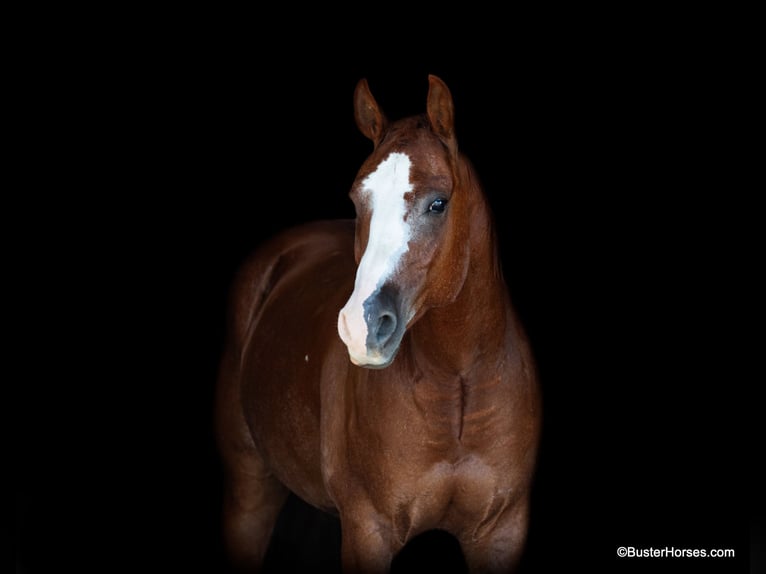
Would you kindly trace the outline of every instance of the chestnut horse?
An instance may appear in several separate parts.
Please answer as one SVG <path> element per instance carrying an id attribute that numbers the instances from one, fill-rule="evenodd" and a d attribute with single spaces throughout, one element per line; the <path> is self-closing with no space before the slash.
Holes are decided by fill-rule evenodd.
<path id="1" fill-rule="evenodd" d="M 345 572 L 387 572 L 393 557 L 411 538 L 427 530 L 441 529 L 457 537 L 471 572 L 508 572 L 518 563 L 526 537 L 531 480 L 539 435 L 540 407 L 539 390 L 529 344 L 511 304 L 500 269 L 491 215 L 472 167 L 456 146 L 452 95 L 440 79 L 430 75 L 426 114 L 389 123 L 362 79 L 353 96 L 356 124 L 375 146 L 354 180 L 350 195 L 356 207 L 357 220 L 318 222 L 287 231 L 260 248 L 241 270 L 233 286 L 227 343 L 221 365 L 217 402 L 217 424 L 226 482 L 224 525 L 227 546 L 236 565 L 258 570 L 288 490 L 317 508 L 339 515 L 342 534 L 341 562 Z"/>

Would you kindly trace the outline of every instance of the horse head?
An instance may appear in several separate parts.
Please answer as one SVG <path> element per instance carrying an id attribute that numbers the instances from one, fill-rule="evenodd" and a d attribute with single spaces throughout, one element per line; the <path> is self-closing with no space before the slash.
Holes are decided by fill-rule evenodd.
<path id="1" fill-rule="evenodd" d="M 405 332 L 430 308 L 447 305 L 457 297 L 468 270 L 468 229 L 470 214 L 468 171 L 458 152 L 454 129 L 453 99 L 444 81 L 430 75 L 426 114 L 390 123 L 373 97 L 364 78 L 357 86 L 354 99 L 355 119 L 360 131 L 374 143 L 373 151 L 360 168 L 350 193 L 356 209 L 355 256 L 358 265 L 353 291 L 338 317 L 338 331 L 353 363 L 363 367 L 384 368 L 394 360 Z"/>

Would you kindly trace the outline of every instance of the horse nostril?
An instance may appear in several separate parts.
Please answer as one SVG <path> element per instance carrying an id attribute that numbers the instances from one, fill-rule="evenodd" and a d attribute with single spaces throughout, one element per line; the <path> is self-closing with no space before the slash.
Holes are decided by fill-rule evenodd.
<path id="1" fill-rule="evenodd" d="M 368 354 L 374 355 L 378 354 L 385 355 L 395 352 L 398 345 L 398 341 L 402 334 L 401 329 L 404 325 L 399 323 L 398 305 L 399 297 L 395 289 L 390 286 L 384 285 L 364 302 L 364 316 L 367 327 L 366 345 Z"/>
<path id="2" fill-rule="evenodd" d="M 395 315 L 391 312 L 384 312 L 379 317 L 375 331 L 376 341 L 379 346 L 383 346 L 391 337 L 396 330 L 397 322 Z"/>

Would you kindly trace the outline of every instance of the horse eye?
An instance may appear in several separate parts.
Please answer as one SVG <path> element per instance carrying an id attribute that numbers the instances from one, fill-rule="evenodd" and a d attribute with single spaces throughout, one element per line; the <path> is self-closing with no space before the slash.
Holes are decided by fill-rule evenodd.
<path id="1" fill-rule="evenodd" d="M 428 211 L 434 213 L 443 213 L 445 209 L 447 204 L 447 199 L 440 198 L 433 201 L 429 206 Z"/>

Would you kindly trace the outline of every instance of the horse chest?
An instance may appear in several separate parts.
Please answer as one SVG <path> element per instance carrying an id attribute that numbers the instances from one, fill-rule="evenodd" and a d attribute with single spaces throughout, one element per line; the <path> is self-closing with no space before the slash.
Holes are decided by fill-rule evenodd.
<path id="1" fill-rule="evenodd" d="M 393 537 L 403 544 L 418 533 L 429 529 L 441 528 L 459 535 L 466 530 L 474 537 L 487 525 L 493 523 L 497 516 L 507 505 L 515 489 L 511 474 L 504 471 L 504 465 L 497 465 L 491 456 L 470 454 L 454 462 L 439 457 L 421 456 L 418 460 L 389 456 L 382 457 L 365 477 L 361 490 L 352 489 L 356 500 L 360 491 L 366 494 L 360 498 L 369 500 L 377 512 L 390 527 Z"/>
<path id="2" fill-rule="evenodd" d="M 450 450 L 456 456 L 463 456 L 467 453 L 484 451 L 493 441 L 493 435 L 501 434 L 507 431 L 507 417 L 502 416 L 506 406 L 503 395 L 502 380 L 500 376 L 488 376 L 469 380 L 458 376 L 446 381 L 420 380 L 411 387 L 412 403 L 417 414 L 413 417 L 419 420 L 422 435 L 432 442 Z"/>
<path id="3" fill-rule="evenodd" d="M 347 458 L 349 473 L 362 478 L 366 489 L 374 491 L 375 495 L 422 499 L 424 493 L 435 498 L 434 504 L 444 506 L 453 489 L 462 482 L 476 483 L 487 473 L 477 473 L 475 462 L 481 460 L 483 469 L 504 465 L 509 455 L 504 437 L 510 436 L 509 417 L 504 415 L 504 402 L 495 396 L 499 379 L 486 381 L 469 390 L 464 381 L 455 378 L 454 384 L 435 384 L 425 381 L 398 388 L 368 383 L 358 385 L 345 413 L 346 423 L 340 427 L 346 436 L 338 441 L 350 445 Z"/>

